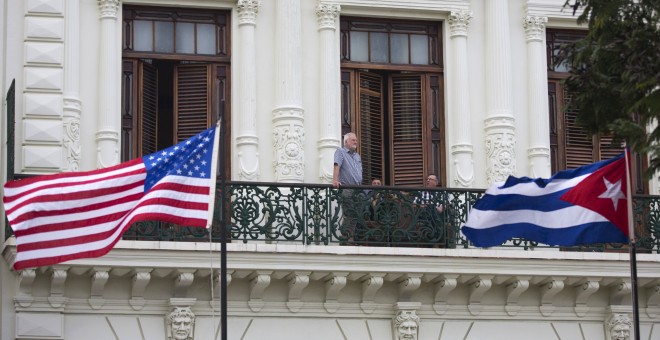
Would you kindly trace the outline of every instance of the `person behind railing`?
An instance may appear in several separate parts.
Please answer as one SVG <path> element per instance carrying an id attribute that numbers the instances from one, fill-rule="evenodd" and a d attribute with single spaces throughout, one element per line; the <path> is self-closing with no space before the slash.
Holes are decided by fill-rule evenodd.
<path id="1" fill-rule="evenodd" d="M 415 203 L 422 211 L 419 215 L 424 228 L 431 228 L 431 240 L 427 241 L 444 242 L 443 216 L 444 206 L 433 201 L 436 194 L 432 191 L 425 190 L 420 192 L 418 197 L 415 198 Z M 430 174 L 426 177 L 424 188 L 433 189 L 438 187 L 438 177 L 434 174 Z"/>
<path id="2" fill-rule="evenodd" d="M 356 208 L 363 205 L 361 201 L 363 193 L 358 194 L 351 189 L 341 189 L 340 186 L 354 186 L 361 185 L 362 181 L 362 163 L 360 155 L 357 152 L 358 140 L 355 133 L 349 132 L 343 136 L 343 148 L 337 148 L 334 155 L 333 179 L 332 184 L 334 188 L 340 189 L 340 205 L 342 209 L 343 216 L 341 228 L 341 235 L 346 238 L 347 244 L 353 243 L 357 225 L 358 216 L 361 212 Z"/>

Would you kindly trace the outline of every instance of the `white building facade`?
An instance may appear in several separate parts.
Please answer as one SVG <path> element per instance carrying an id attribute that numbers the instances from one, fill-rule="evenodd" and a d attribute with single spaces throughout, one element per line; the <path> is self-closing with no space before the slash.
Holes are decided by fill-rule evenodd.
<path id="1" fill-rule="evenodd" d="M 563 0 L 260 0 L 3 0 L 0 53 L 3 101 L 2 182 L 13 174 L 34 175 L 102 168 L 155 151 L 200 131 L 222 117 L 228 131 L 224 141 L 228 178 L 236 181 L 311 184 L 331 184 L 334 152 L 347 131 L 357 131 L 365 164 L 365 181 L 378 176 L 389 186 L 421 185 L 425 174 L 437 173 L 444 188 L 482 189 L 511 175 L 548 178 L 554 171 L 570 167 L 580 148 L 570 144 L 569 126 L 557 124 L 568 95 L 560 89 L 563 70 L 548 66 L 553 53 L 547 40 L 568 41 L 581 31 L 571 10 L 562 10 Z M 623 315 L 633 319 L 628 252 L 577 252 L 557 250 L 455 249 L 232 242 L 228 246 L 228 339 L 398 339 L 394 319 L 403 312 L 418 316 L 416 339 L 611 339 L 609 319 Z M 4 220 L 0 232 L 4 260 L 0 262 L 0 339 L 169 339 L 167 316 L 177 306 L 194 312 L 193 339 L 219 339 L 219 247 L 218 243 L 123 240 L 106 256 L 15 272 L 11 269 L 16 248 L 13 237 L 8 237 Z M 660 339 L 660 260 L 657 250 L 637 255 L 640 339 Z M 585 148 L 596 150 L 594 161 L 610 154 L 597 140 Z M 660 188 L 656 180 L 644 184 L 645 193 L 658 194 Z M 4 131 L 15 130 L 13 147 Z M 14 98 L 6 98 L 13 81 Z M 6 117 L 13 111 L 15 126 Z"/>

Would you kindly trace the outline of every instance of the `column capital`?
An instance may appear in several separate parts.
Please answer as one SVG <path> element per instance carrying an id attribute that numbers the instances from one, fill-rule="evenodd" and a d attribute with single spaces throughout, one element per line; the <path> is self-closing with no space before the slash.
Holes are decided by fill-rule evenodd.
<path id="1" fill-rule="evenodd" d="M 237 8 L 239 20 L 239 25 L 248 24 L 252 24 L 252 25 L 256 24 L 256 16 L 261 5 L 261 0 L 238 0 L 237 4 Z"/>
<path id="2" fill-rule="evenodd" d="M 335 23 L 341 9 L 339 4 L 322 2 L 320 1 L 316 8 L 316 13 L 318 17 L 319 29 L 336 29 Z"/>
<path id="3" fill-rule="evenodd" d="M 467 30 L 469 26 L 469 21 L 473 16 L 471 11 L 465 10 L 458 11 L 451 11 L 448 20 L 450 32 L 450 36 L 467 36 Z"/>
<path id="4" fill-rule="evenodd" d="M 528 15 L 523 18 L 523 26 L 525 30 L 526 36 L 527 41 L 542 41 L 545 33 L 545 25 L 549 19 L 547 17 L 537 16 L 532 16 Z"/>
<path id="5" fill-rule="evenodd" d="M 120 5 L 121 0 L 98 0 L 98 3 L 100 11 L 100 18 L 102 19 L 106 18 L 115 19 L 117 18 L 118 12 Z"/>

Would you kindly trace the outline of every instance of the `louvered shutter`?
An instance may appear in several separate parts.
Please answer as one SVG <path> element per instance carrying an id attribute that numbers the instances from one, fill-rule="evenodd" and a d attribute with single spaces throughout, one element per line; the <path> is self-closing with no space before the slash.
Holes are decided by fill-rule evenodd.
<path id="1" fill-rule="evenodd" d="M 358 137 L 361 141 L 360 146 L 360 154 L 362 159 L 363 169 L 363 183 L 368 185 L 373 178 L 384 178 L 383 167 L 383 154 L 387 148 L 384 148 L 383 106 L 383 76 L 374 73 L 358 72 L 359 119 L 359 124 Z"/>
<path id="2" fill-rule="evenodd" d="M 211 85 L 211 69 L 210 65 L 204 64 L 188 64 L 184 65 L 178 65 L 175 69 L 175 100 L 174 104 L 175 110 L 175 125 L 174 129 L 175 133 L 176 143 L 183 141 L 197 134 L 210 126 L 211 122 Z"/>
<path id="3" fill-rule="evenodd" d="M 139 114 L 139 134 L 138 138 L 140 147 L 139 156 L 147 155 L 158 151 L 157 131 L 158 121 L 158 70 L 153 66 L 140 60 L 139 65 L 139 88 L 138 92 L 139 100 L 138 110 Z"/>
<path id="4" fill-rule="evenodd" d="M 403 186 L 422 186 L 424 183 L 425 157 L 423 110 L 424 105 L 422 80 L 420 76 L 391 76 L 391 113 L 392 156 L 394 185 Z"/>

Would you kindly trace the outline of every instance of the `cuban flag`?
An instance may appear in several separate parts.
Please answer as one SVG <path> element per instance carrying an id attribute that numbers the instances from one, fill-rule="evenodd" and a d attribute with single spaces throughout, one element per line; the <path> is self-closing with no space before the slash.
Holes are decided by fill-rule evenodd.
<path id="1" fill-rule="evenodd" d="M 623 153 L 617 157 L 571 170 L 561 171 L 549 178 L 518 178 L 510 176 L 503 185 L 495 185 L 488 189 L 483 197 L 475 203 L 462 230 L 463 234 L 476 246 L 481 247 L 497 246 L 512 238 L 520 238 L 549 245 L 566 246 L 599 243 L 628 243 L 628 215 L 626 173 L 626 157 Z"/>

